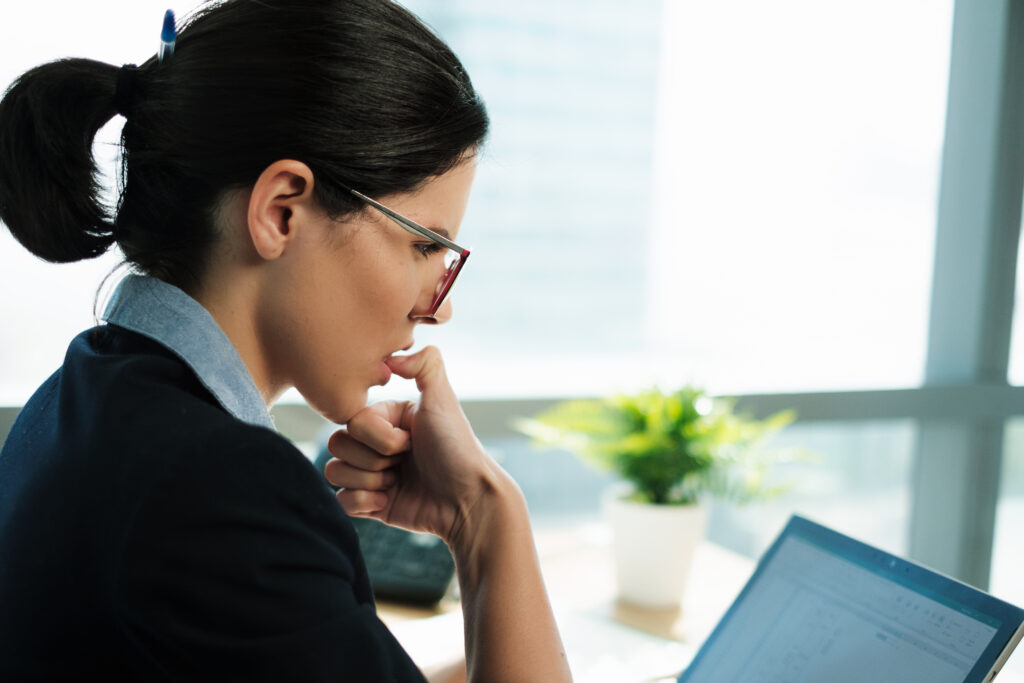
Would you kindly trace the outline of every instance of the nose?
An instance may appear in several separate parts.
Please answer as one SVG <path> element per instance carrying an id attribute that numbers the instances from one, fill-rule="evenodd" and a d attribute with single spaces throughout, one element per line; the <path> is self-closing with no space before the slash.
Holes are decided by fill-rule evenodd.
<path id="1" fill-rule="evenodd" d="M 450 298 L 446 298 L 439 307 L 433 316 L 414 312 L 410 313 L 409 317 L 415 322 L 421 324 L 442 324 L 447 322 L 451 319 L 453 312 L 453 306 Z"/>

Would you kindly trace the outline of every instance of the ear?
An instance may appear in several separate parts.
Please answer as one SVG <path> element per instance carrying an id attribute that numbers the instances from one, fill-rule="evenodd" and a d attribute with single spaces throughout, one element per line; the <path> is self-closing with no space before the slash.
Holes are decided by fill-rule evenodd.
<path id="1" fill-rule="evenodd" d="M 261 258 L 268 260 L 279 258 L 305 218 L 310 216 L 315 208 L 313 197 L 314 178 L 311 169 L 302 162 L 294 160 L 280 160 L 273 163 L 262 172 L 254 185 L 250 196 L 247 215 L 248 231 L 254 247 Z"/>

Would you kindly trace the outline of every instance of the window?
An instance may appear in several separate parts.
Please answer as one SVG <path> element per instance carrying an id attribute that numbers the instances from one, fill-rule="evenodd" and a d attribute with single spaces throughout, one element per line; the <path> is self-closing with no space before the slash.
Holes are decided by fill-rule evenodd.
<path id="1" fill-rule="evenodd" d="M 915 385 L 921 376 L 952 4 L 908 0 L 843 6 L 802 0 L 722 6 L 696 2 L 619 2 L 522 3 L 416 0 L 408 4 L 453 44 L 488 103 L 495 123 L 463 231 L 475 254 L 453 295 L 457 313 L 452 325 L 419 333 L 420 341 L 442 345 L 455 383 L 465 397 L 570 395 L 694 381 L 720 392 Z M 0 314 L 13 330 L 46 325 L 28 347 L 12 335 L 3 335 L 0 398 L 18 404 L 59 363 L 69 338 L 92 323 L 92 296 L 117 257 L 72 267 L 40 265 L 6 234 L 0 237 L 0 283 L 26 295 L 0 302 Z M 0 29 L 5 84 L 26 68 L 61 54 L 89 56 L 114 63 L 140 61 L 153 52 L 164 5 L 148 1 L 119 4 L 106 22 L 80 3 L 61 3 L 62 22 L 51 22 L 54 5 L 23 5 Z M 110 170 L 120 119 L 114 118 L 97 150 Z M 24 26 L 47 26 L 46 40 Z M 72 29 L 89 24 L 89 35 Z"/>
<path id="2" fill-rule="evenodd" d="M 860 422 L 817 422 L 792 425 L 773 439 L 770 447 L 797 451 L 801 456 L 774 469 L 773 481 L 786 487 L 785 493 L 774 499 L 741 506 L 730 503 L 712 503 L 708 535 L 716 543 L 756 559 L 767 547 L 794 511 L 897 554 L 907 554 L 907 524 L 910 496 L 910 475 L 916 435 L 915 424 L 909 420 Z M 535 523 L 561 525 L 570 520 L 599 518 L 602 495 L 614 479 L 588 468 L 570 454 L 559 451 L 538 451 L 531 448 L 523 436 L 484 437 L 484 444 L 523 488 Z"/>
<path id="3" fill-rule="evenodd" d="M 494 133 L 481 165 L 463 235 L 477 249 L 454 298 L 456 317 L 447 329 L 423 331 L 418 336 L 443 347 L 455 383 L 466 396 L 558 396 L 693 381 L 723 392 L 915 386 L 922 378 L 953 4 L 914 1 L 841 4 L 794 0 L 771 3 L 640 2 L 623 11 L 622 3 L 459 3 L 422 0 L 411 5 L 453 43 L 492 110 Z"/>
<path id="4" fill-rule="evenodd" d="M 1024 562 L 1024 545 L 1020 543 L 1021 530 L 1024 525 L 1024 418 L 1018 418 L 1008 422 L 1005 430 L 1002 480 L 1002 486 L 997 511 L 991 585 L 992 592 L 997 596 L 1019 605 L 1024 604 L 1024 586 L 1020 579 L 1020 569 Z"/>
<path id="5" fill-rule="evenodd" d="M 1024 384 L 1024 239 L 1020 239 L 1017 262 L 1015 305 L 1009 364 L 1009 383 L 1020 386 Z"/>
<path id="6" fill-rule="evenodd" d="M 460 392 L 468 396 L 515 396 L 594 391 L 602 385 L 592 383 L 594 366 L 606 366 L 608 360 L 639 362 L 644 349 L 649 231 L 652 195 L 654 128 L 658 84 L 660 1 L 646 0 L 625 5 L 611 1 L 554 3 L 532 0 L 516 3 L 460 2 L 454 10 L 446 0 L 409 3 L 453 45 L 488 105 L 493 125 L 461 236 L 476 249 L 453 297 L 456 317 L 445 329 L 421 330 L 417 337 L 441 345 Z"/>
<path id="7" fill-rule="evenodd" d="M 924 422 L 947 417 L 928 412 L 939 392 L 917 391 L 923 376 L 953 18 L 953 0 L 868 0 L 858 3 L 741 0 L 725 5 L 694 0 L 584 1 L 411 0 L 408 4 L 454 46 L 488 104 L 494 122 L 460 240 L 475 251 L 453 294 L 456 316 L 450 325 L 418 331 L 418 342 L 440 345 L 459 396 L 484 407 L 492 399 L 563 397 L 695 382 L 719 394 L 912 388 L 882 397 L 893 413 L 862 418 L 839 413 L 795 425 L 784 436 L 820 454 L 818 466 L 799 469 L 798 488 L 765 513 L 719 511 L 712 535 L 755 554 L 775 516 L 796 508 L 897 553 L 914 548 L 907 512 L 914 443 Z M 91 324 L 94 291 L 117 257 L 71 266 L 41 265 L 0 230 L 0 320 L 0 404 L 19 405 L 59 363 L 69 338 Z M 92 5 L 74 2 L 18 5 L 0 26 L 0 76 L 5 84 L 25 69 L 64 53 L 117 63 L 142 60 L 153 53 L 165 4 L 128 0 L 103 6 L 112 18 L 100 22 Z M 607 479 L 574 471 L 568 455 L 532 460 L 496 416 L 480 437 L 506 455 L 507 468 L 550 507 L 535 506 L 542 514 L 594 514 L 597 496 L 550 498 L 552 482 L 571 477 L 583 490 L 598 491 Z M 964 83 L 1003 65 L 970 35 L 1017 35 L 1000 8 L 960 3 L 957 9 L 963 56 Z M 1016 491 L 1019 419 L 1008 429 L 995 578 L 998 593 Z M 1019 277 L 1009 380 L 1024 386 L 1024 278 Z M 959 126 L 987 135 L 989 100 L 963 116 Z M 119 119 L 104 129 L 98 153 L 111 170 Z M 396 380 L 374 397 L 412 391 Z M 970 148 L 974 138 L 954 131 L 959 147 Z M 962 396 L 988 396 L 987 387 L 971 387 Z M 967 186 L 950 192 L 984 193 Z M 195 3 L 174 8 L 182 15 Z"/>

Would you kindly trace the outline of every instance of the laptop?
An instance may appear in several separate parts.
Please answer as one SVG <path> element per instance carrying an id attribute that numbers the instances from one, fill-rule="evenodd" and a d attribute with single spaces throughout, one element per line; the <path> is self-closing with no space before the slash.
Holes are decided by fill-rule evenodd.
<path id="1" fill-rule="evenodd" d="M 679 678 L 678 683 L 778 682 L 795 683 L 980 683 L 992 680 L 1024 634 L 1024 610 L 926 568 L 877 549 L 795 515 L 757 564 L 754 574 Z"/>

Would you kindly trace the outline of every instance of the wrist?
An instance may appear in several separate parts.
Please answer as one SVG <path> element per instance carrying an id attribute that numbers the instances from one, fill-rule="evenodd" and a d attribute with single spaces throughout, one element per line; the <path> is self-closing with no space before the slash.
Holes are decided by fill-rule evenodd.
<path id="1" fill-rule="evenodd" d="M 472 503 L 460 508 L 447 541 L 459 569 L 460 581 L 474 581 L 477 576 L 486 569 L 488 559 L 494 549 L 520 540 L 530 544 L 532 550 L 532 533 L 530 529 L 528 510 L 525 499 L 518 485 L 505 471 L 495 464 L 481 476 L 479 493 Z"/>

